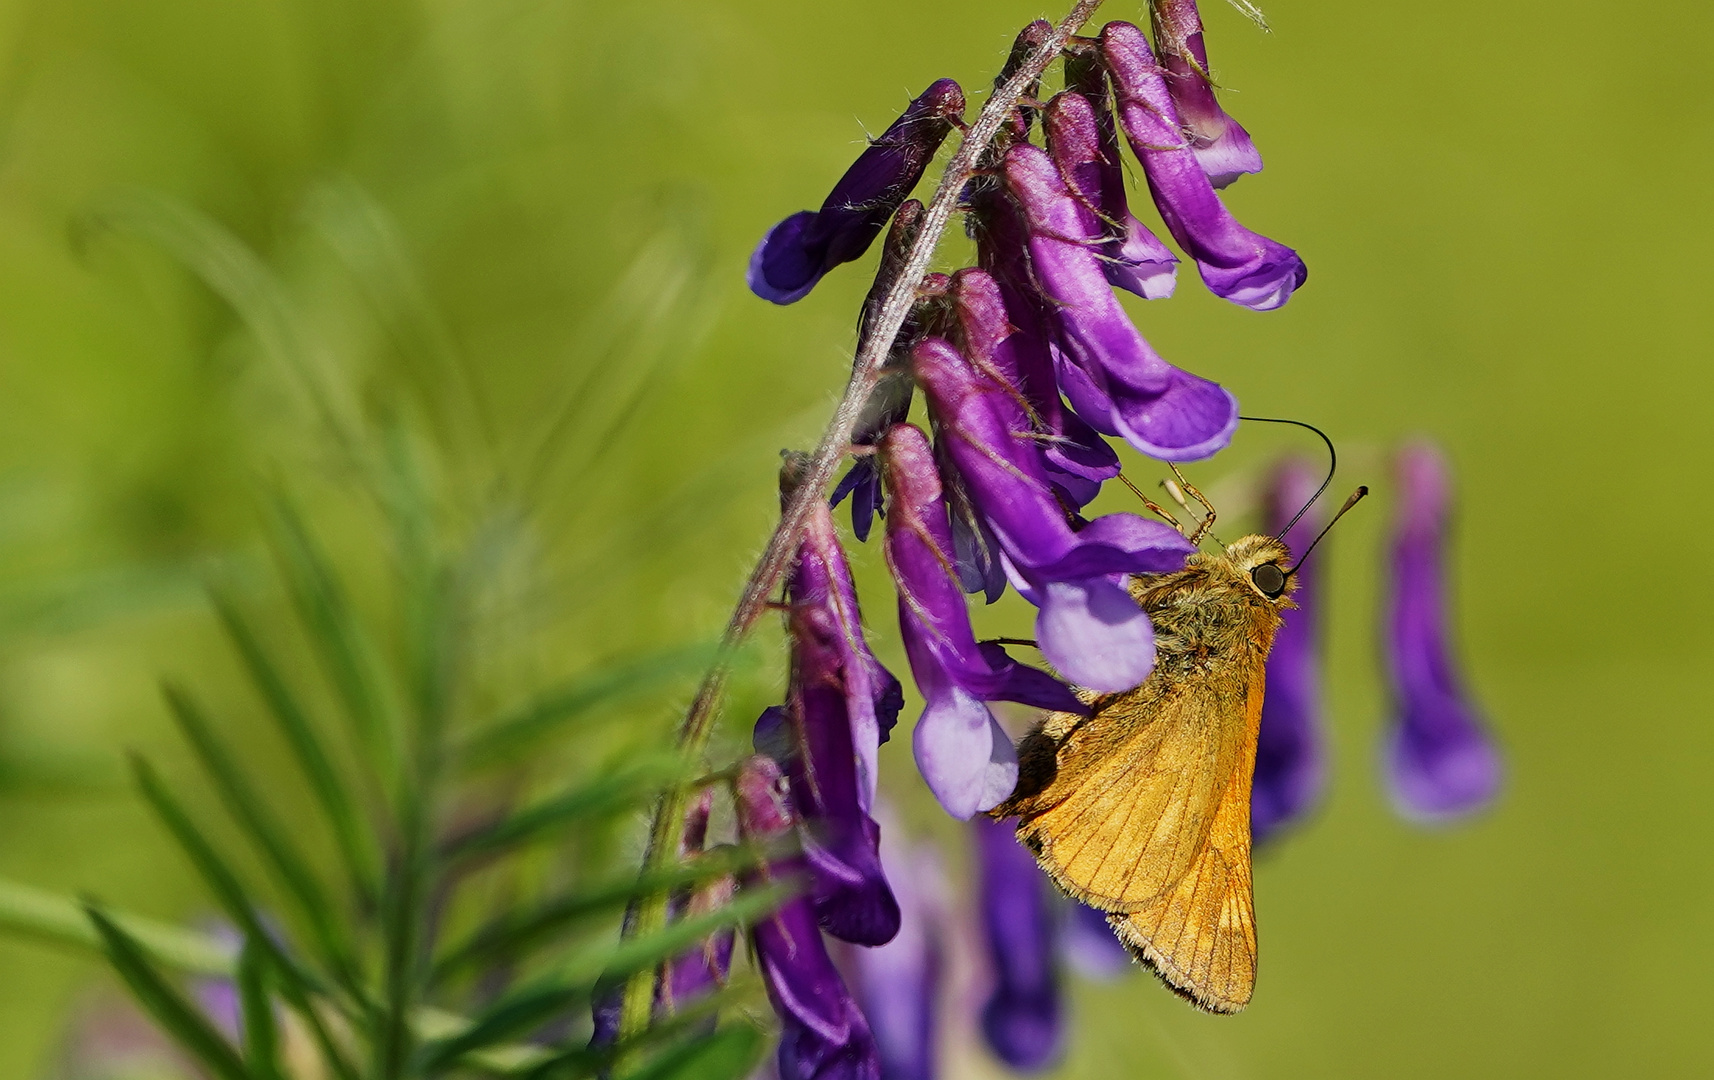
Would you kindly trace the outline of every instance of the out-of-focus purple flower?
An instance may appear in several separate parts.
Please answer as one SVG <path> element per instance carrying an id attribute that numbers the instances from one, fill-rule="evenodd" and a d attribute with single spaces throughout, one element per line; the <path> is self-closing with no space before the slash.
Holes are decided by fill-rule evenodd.
<path id="1" fill-rule="evenodd" d="M 1320 798 L 1325 784 L 1325 727 L 1321 682 L 1319 571 L 1307 564 L 1291 571 L 1298 585 L 1292 598 L 1296 608 L 1285 613 L 1267 662 L 1265 694 L 1260 723 L 1251 804 L 1252 840 L 1259 844 L 1304 813 Z M 1322 477 L 1304 460 L 1292 457 L 1282 462 L 1271 476 L 1267 497 L 1267 529 L 1276 536 L 1315 493 Z M 1327 516 L 1311 509 L 1281 538 L 1300 559 Z"/>
<path id="2" fill-rule="evenodd" d="M 1108 921 L 1107 913 L 1067 898 L 1062 904 L 1059 945 L 1061 958 L 1070 969 L 1086 978 L 1103 981 L 1114 979 L 1132 970 L 1135 966 L 1129 953 L 1119 941 Z"/>
<path id="3" fill-rule="evenodd" d="M 1154 647 L 1151 623 L 1123 586 L 1122 575 L 1177 570 L 1192 548 L 1176 530 L 1129 513 L 1109 514 L 1075 529 L 1045 475 L 1026 415 L 1017 401 L 974 367 L 946 340 L 930 336 L 912 350 L 913 368 L 931 406 L 938 437 L 970 498 L 993 533 L 1014 586 L 1039 610 L 1036 626 L 1038 646 L 1052 665 L 1074 683 L 1100 692 L 1117 692 L 1139 685 L 1153 667 Z"/>
<path id="4" fill-rule="evenodd" d="M 950 927 L 939 855 L 930 844 L 908 850 L 894 822 L 884 816 L 883 858 L 898 886 L 903 917 L 899 934 L 883 947 L 853 950 L 858 993 L 878 1046 L 883 1080 L 937 1080 L 937 1045 L 938 997 L 944 965 L 944 939 Z"/>
<path id="5" fill-rule="evenodd" d="M 901 423 L 883 437 L 880 450 L 891 496 L 885 544 L 886 557 L 897 586 L 902 641 L 925 706 L 913 734 L 913 750 L 920 770 L 932 792 L 950 814 L 963 820 L 1004 800 L 1015 787 L 1018 769 L 1014 746 L 989 709 L 987 701 L 1010 700 L 1046 709 L 1082 712 L 1084 707 L 1068 688 L 1045 673 L 1012 660 L 999 645 L 976 643 L 952 560 L 953 542 L 940 481 L 927 437 L 915 426 Z"/>
<path id="6" fill-rule="evenodd" d="M 819 211 L 802 211 L 781 221 L 761 240 L 749 263 L 748 283 L 754 294 L 778 304 L 790 304 L 802 298 L 834 267 L 861 257 L 919 180 L 939 146 L 964 111 L 964 95 L 955 81 L 941 78 L 910 104 L 905 113 L 866 149 L 833 188 Z"/>
<path id="7" fill-rule="evenodd" d="M 812 903 L 805 897 L 795 897 L 752 926 L 750 934 L 765 988 L 783 1027 L 776 1061 L 782 1080 L 881 1080 L 875 1040 L 862 1013 L 826 951 Z M 765 846 L 787 835 L 795 827 L 784 777 L 773 760 L 758 755 L 742 762 L 734 786 L 736 814 L 741 837 Z M 791 880 L 805 875 L 802 857 L 784 857 L 770 863 L 765 872 L 767 878 Z M 759 877 L 753 873 L 747 880 L 753 885 Z"/>
<path id="8" fill-rule="evenodd" d="M 1157 355 L 1131 322 L 1111 290 L 1095 248 L 1101 238 L 1086 208 L 1071 194 L 1053 161 L 1037 147 L 1019 144 L 1008 152 L 1005 163 L 1005 181 L 1028 224 L 1028 247 L 1035 276 L 1052 307 L 1060 351 L 1059 382 L 1080 417 L 1102 433 L 1120 435 L 1142 452 L 1163 460 L 1188 461 L 1205 458 L 1226 446 L 1237 426 L 1237 404 L 1233 396 L 1217 384 L 1175 368 Z"/>
<path id="9" fill-rule="evenodd" d="M 1423 821 L 1441 820 L 1478 810 L 1496 797 L 1503 773 L 1499 755 L 1454 663 L 1450 639 L 1444 563 L 1451 504 L 1449 471 L 1441 454 L 1431 444 L 1417 443 L 1401 449 L 1397 463 L 1401 500 L 1393 538 L 1391 604 L 1388 646 L 1397 718 L 1387 746 L 1387 763 L 1394 804 L 1404 816 Z"/>
<path id="10" fill-rule="evenodd" d="M 1283 305 L 1307 278 L 1307 269 L 1295 251 L 1240 225 L 1219 199 L 1186 135 L 1165 76 L 1141 30 L 1129 23 L 1113 22 L 1102 28 L 1101 46 L 1115 92 L 1120 121 L 1132 148 L 1143 166 L 1156 206 L 1176 241 L 1196 262 L 1206 286 L 1217 295 L 1255 310 L 1269 310 Z"/>
<path id="11" fill-rule="evenodd" d="M 656 987 L 655 1012 L 657 1016 L 671 1014 L 699 996 L 725 984 L 729 970 L 735 935 L 733 930 L 727 929 L 711 936 L 692 949 L 670 961 Z M 669 919 L 675 921 L 711 913 L 730 901 L 736 890 L 736 881 L 730 876 L 722 876 L 702 885 L 687 895 L 675 895 L 669 899 Z M 692 801 L 686 812 L 686 823 L 680 847 L 681 860 L 690 858 L 703 851 L 713 802 L 713 790 L 705 787 Z"/>
<path id="12" fill-rule="evenodd" d="M 1053 917 L 1049 885 L 1032 856 L 1016 839 L 1014 827 L 981 817 L 972 822 L 978 856 L 981 915 L 994 985 L 979 1017 L 986 1043 L 1001 1060 L 1017 1071 L 1036 1071 L 1048 1068 L 1059 1059 L 1063 1046 L 1062 1004 L 1055 952 Z"/>
<path id="13" fill-rule="evenodd" d="M 877 748 L 902 707 L 902 687 L 874 658 L 864 639 L 850 570 L 836 535 L 829 507 L 818 500 L 809 511 L 797 562 L 787 584 L 791 662 L 787 708 L 772 711 L 757 730 L 757 748 L 786 746 L 779 759 L 792 779 L 791 799 L 806 830 L 805 852 L 814 874 L 815 906 L 828 932 L 854 943 L 873 945 L 889 940 L 898 928 L 898 909 L 878 862 L 878 827 L 867 813 L 875 793 Z M 770 729 L 782 725 L 788 736 L 778 737 Z"/>
<path id="14" fill-rule="evenodd" d="M 1246 130 L 1225 112 L 1217 101 L 1208 63 L 1202 25 L 1196 0 L 1155 0 L 1151 5 L 1152 23 L 1160 61 L 1166 71 L 1168 86 L 1197 160 L 1214 188 L 1224 188 L 1244 174 L 1262 171 L 1262 159 Z"/>
<path id="15" fill-rule="evenodd" d="M 1169 297 L 1175 289 L 1178 258 L 1151 232 L 1128 209 L 1122 165 L 1105 82 L 1097 68 L 1095 76 L 1098 99 L 1071 90 L 1056 96 L 1048 105 L 1044 118 L 1049 153 L 1086 215 L 1085 234 L 1107 237 L 1098 249 L 1107 281 L 1148 300 Z"/>

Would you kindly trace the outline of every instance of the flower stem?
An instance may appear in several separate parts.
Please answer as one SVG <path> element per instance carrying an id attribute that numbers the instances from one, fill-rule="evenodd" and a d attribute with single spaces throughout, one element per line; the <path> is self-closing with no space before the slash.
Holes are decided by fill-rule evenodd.
<path id="1" fill-rule="evenodd" d="M 821 499 L 847 452 L 864 406 L 879 381 L 881 367 L 890 354 L 963 191 L 982 157 L 1023 95 L 1100 5 L 1103 0 L 1080 0 L 1014 74 L 994 91 L 943 173 L 899 277 L 886 295 L 855 359 L 847 387 L 797 487 L 785 501 L 780 520 L 747 581 L 723 635 L 719 655 L 703 679 L 678 732 L 678 747 L 687 758 L 702 754 L 718 714 L 731 657 L 763 613 L 795 553 L 801 529 L 814 500 Z M 665 793 L 656 806 L 643 871 L 658 869 L 677 853 L 681 841 L 687 791 L 676 786 Z M 648 1028 L 656 973 L 647 970 L 631 977 L 625 989 L 619 1037 L 629 1038 Z M 657 894 L 640 900 L 625 936 L 647 936 L 665 925 L 666 894 Z"/>

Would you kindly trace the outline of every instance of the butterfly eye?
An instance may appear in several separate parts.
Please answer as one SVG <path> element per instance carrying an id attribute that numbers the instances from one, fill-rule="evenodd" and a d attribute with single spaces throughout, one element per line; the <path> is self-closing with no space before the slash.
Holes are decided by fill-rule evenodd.
<path id="1" fill-rule="evenodd" d="M 1277 564 L 1266 563 L 1254 568 L 1251 573 L 1252 583 L 1269 599 L 1278 598 L 1285 590 L 1286 576 Z"/>

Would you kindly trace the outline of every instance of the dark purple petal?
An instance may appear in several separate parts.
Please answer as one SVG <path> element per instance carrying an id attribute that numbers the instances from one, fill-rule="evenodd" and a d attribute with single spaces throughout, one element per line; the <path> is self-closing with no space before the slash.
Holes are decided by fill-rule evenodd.
<path id="1" fill-rule="evenodd" d="M 1307 564 L 1292 572 L 1297 585 L 1292 597 L 1295 609 L 1286 611 L 1267 662 L 1265 695 L 1260 721 L 1251 805 L 1252 839 L 1259 844 L 1302 815 L 1321 797 L 1325 784 L 1325 725 L 1322 697 L 1318 566 Z M 1316 491 L 1322 476 L 1304 460 L 1293 458 L 1281 463 L 1269 483 L 1267 529 L 1276 535 Z M 1327 516 L 1313 508 L 1282 539 L 1295 554 L 1304 552 Z M 1315 557 L 1322 562 L 1328 557 L 1325 544 Z"/>
<path id="2" fill-rule="evenodd" d="M 981 1013 L 981 1027 L 988 1046 L 1004 1063 L 1019 1071 L 1040 1071 L 1056 1063 L 1063 1050 L 1062 1004 L 1055 954 L 1053 917 L 1049 884 L 1032 855 L 1017 842 L 1012 826 L 984 818 L 973 821 L 978 862 L 981 915 L 993 986 Z"/>
<path id="3" fill-rule="evenodd" d="M 1498 754 L 1452 658 L 1444 562 L 1451 502 L 1449 473 L 1443 458 L 1432 445 L 1416 444 L 1401 450 L 1398 462 L 1401 503 L 1393 541 L 1391 606 L 1388 645 L 1397 716 L 1388 746 L 1387 760 L 1394 803 L 1404 816 L 1423 821 L 1441 820 L 1479 810 L 1497 795 L 1503 772 Z"/>
<path id="4" fill-rule="evenodd" d="M 951 507 L 951 529 L 954 561 L 961 587 L 969 594 L 981 593 L 987 603 L 992 604 L 1003 594 L 1006 582 L 997 541 L 983 519 L 967 505 Z"/>
<path id="5" fill-rule="evenodd" d="M 877 1050 L 865 1019 L 826 951 L 813 907 L 806 897 L 795 897 L 750 928 L 751 940 L 767 993 L 783 1027 L 777 1062 L 782 1077 L 802 1080 L 880 1080 Z M 753 756 L 742 763 L 734 786 L 735 809 L 741 837 L 756 844 L 776 841 L 791 831 L 793 822 L 783 774 L 770 758 Z M 774 879 L 789 879 L 803 875 L 801 859 L 787 858 L 770 863 L 765 876 Z M 760 875 L 752 874 L 745 883 L 755 885 Z"/>
<path id="6" fill-rule="evenodd" d="M 1161 359 L 1140 335 L 1114 296 L 1091 245 L 1100 237 L 1090 231 L 1085 213 L 1046 154 L 1032 146 L 1020 145 L 1008 152 L 1005 165 L 1006 183 L 1028 222 L 1030 262 L 1052 307 L 1060 350 L 1059 381 L 1078 414 L 1098 431 L 1119 435 L 1143 452 L 1163 460 L 1186 461 L 1207 457 L 1227 445 L 1237 425 L 1237 406 L 1230 394 L 1218 385 L 1177 369 Z"/>
<path id="7" fill-rule="evenodd" d="M 1155 0 L 1151 5 L 1153 30 L 1161 64 L 1166 71 L 1168 85 L 1194 154 L 1214 188 L 1225 188 L 1243 174 L 1261 172 L 1263 162 L 1247 131 L 1226 113 L 1216 100 L 1203 37 L 1203 27 L 1195 0 Z"/>
<path id="8" fill-rule="evenodd" d="M 781 305 L 803 298 L 832 268 L 861 257 L 921 177 L 954 122 L 964 111 L 964 95 L 954 80 L 942 79 L 929 86 L 881 136 L 874 140 L 836 184 L 818 212 L 803 211 L 784 219 L 763 238 L 750 259 L 748 282 L 754 294 Z"/>
<path id="9" fill-rule="evenodd" d="M 657 985 L 656 1015 L 669 1015 L 712 990 L 726 985 L 736 935 L 729 929 L 707 937 L 700 945 L 669 962 L 665 978 Z M 724 877 L 701 887 L 692 895 L 684 910 L 684 917 L 689 918 L 713 913 L 730 902 L 736 891 L 736 883 L 731 877 Z"/>
<path id="10" fill-rule="evenodd" d="M 944 941 L 952 929 L 947 912 L 946 889 L 937 852 L 926 844 L 911 850 L 897 840 L 883 845 L 883 858 L 898 888 L 903 915 L 900 934 L 882 947 L 853 950 L 859 997 L 878 1046 L 883 1080 L 937 1080 L 937 1022 L 940 1012 L 938 998 L 944 967 Z M 892 819 L 883 817 L 890 837 L 901 836 Z"/>
<path id="11" fill-rule="evenodd" d="M 1182 249 L 1196 261 L 1205 284 L 1217 295 L 1257 311 L 1281 307 L 1307 278 L 1307 268 L 1293 250 L 1239 225 L 1220 200 L 1186 136 L 1165 75 L 1141 30 L 1129 23 L 1113 22 L 1102 29 L 1101 46 L 1115 92 L 1120 121 L 1133 150 L 1142 163 L 1158 211 Z"/>
<path id="12" fill-rule="evenodd" d="M 1103 237 L 1096 248 L 1103 261 L 1102 268 L 1109 283 L 1147 299 L 1167 298 L 1175 289 L 1178 258 L 1129 212 L 1117 141 L 1108 100 L 1103 92 L 1099 106 L 1082 94 L 1068 91 L 1053 98 L 1043 118 L 1051 156 L 1084 215 L 1083 235 Z"/>
<path id="13" fill-rule="evenodd" d="M 1067 899 L 1062 905 L 1062 920 L 1060 926 L 1060 956 L 1068 967 L 1086 978 L 1104 981 L 1116 978 L 1134 969 L 1131 956 L 1109 925 L 1107 913 Z"/>

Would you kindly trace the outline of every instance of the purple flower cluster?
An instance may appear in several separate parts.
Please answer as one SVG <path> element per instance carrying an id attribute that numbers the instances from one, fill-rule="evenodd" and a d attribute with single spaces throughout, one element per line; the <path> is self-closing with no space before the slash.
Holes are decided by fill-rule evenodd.
<path id="1" fill-rule="evenodd" d="M 1219 115 L 1206 75 L 1199 23 L 1179 5 L 1156 25 L 1167 61 L 1159 64 L 1144 32 L 1127 23 L 1109 23 L 1096 38 L 1074 38 L 1065 52 L 1066 91 L 1019 106 L 960 195 L 979 265 L 925 279 L 853 437 L 862 453 L 833 496 L 852 499 L 853 532 L 866 539 L 876 514 L 887 516 L 885 550 L 898 590 L 901 634 L 925 707 L 912 739 L 917 763 L 946 810 L 962 819 L 998 804 L 1016 783 L 1014 750 L 987 706 L 998 699 L 1075 712 L 1082 708 L 1069 686 L 973 636 L 963 594 L 980 592 L 992 603 L 1009 585 L 1038 609 L 1034 642 L 1058 676 L 1089 691 L 1114 693 L 1139 685 L 1153 668 L 1153 627 L 1126 591 L 1126 575 L 1177 570 L 1193 548 L 1177 530 L 1135 514 L 1081 515 L 1120 465 L 1108 436 L 1167 462 L 1203 459 L 1227 445 L 1238 422 L 1236 400 L 1221 386 L 1172 366 L 1150 347 L 1119 302 L 1115 287 L 1149 299 L 1171 295 L 1179 259 L 1129 208 L 1120 144 L 1129 141 L 1165 227 L 1216 294 L 1260 311 L 1282 305 L 1305 276 L 1296 253 L 1239 225 L 1222 205 L 1200 155 L 1216 144 L 1227 157 L 1232 139 L 1205 137 Z M 954 82 L 933 83 L 840 179 L 819 210 L 792 215 L 767 233 L 750 262 L 751 289 L 776 303 L 796 302 L 833 266 L 859 257 L 893 219 L 860 325 L 864 341 L 882 298 L 895 288 L 925 213 L 909 195 L 951 128 L 961 126 L 965 96 Z M 776 722 L 793 726 L 799 753 L 782 758 L 798 789 L 811 771 L 818 778 L 797 808 L 804 820 L 827 822 L 811 848 L 823 918 L 830 932 L 877 878 L 857 855 L 871 849 L 845 795 L 824 801 L 817 758 L 838 759 L 845 751 L 817 740 L 846 726 L 816 720 L 825 710 L 849 712 L 861 788 L 872 788 L 873 743 L 860 665 L 800 640 L 794 653 L 793 701 Z M 1020 34 L 1004 79 L 1051 30 L 1039 21 Z M 923 394 L 933 438 L 906 422 L 917 390 Z M 793 615 L 834 645 L 853 638 L 810 625 L 824 616 Z M 832 544 L 818 517 L 806 545 Z M 1039 113 L 1045 147 L 1030 140 Z M 836 684 L 831 673 L 848 670 L 860 677 Z M 865 917 L 881 915 L 878 891 Z M 793 612 L 820 610 L 793 598 Z M 831 772 L 836 793 L 851 786 Z"/>

